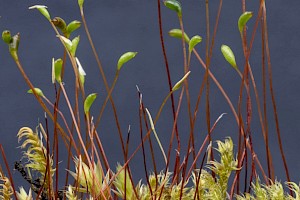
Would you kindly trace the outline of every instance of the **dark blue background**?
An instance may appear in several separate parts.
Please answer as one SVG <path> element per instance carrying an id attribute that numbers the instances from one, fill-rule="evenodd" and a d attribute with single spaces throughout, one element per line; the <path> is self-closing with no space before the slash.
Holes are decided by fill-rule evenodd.
<path id="1" fill-rule="evenodd" d="M 159 34 L 156 1 L 145 0 L 85 1 L 85 12 L 88 24 L 109 82 L 111 85 L 116 69 L 116 63 L 120 55 L 127 51 L 135 51 L 139 52 L 135 59 L 126 65 L 121 71 L 120 77 L 113 94 L 119 117 L 124 138 L 129 124 L 131 125 L 131 152 L 139 142 L 138 113 L 138 101 L 136 93 L 136 84 L 143 93 L 144 102 L 154 118 L 162 101 L 168 92 L 167 80 L 159 38 Z M 269 40 L 271 52 L 274 85 L 284 149 L 289 167 L 292 181 L 298 182 L 300 163 L 299 155 L 300 105 L 299 34 L 299 15 L 300 1 L 273 0 L 267 3 L 267 9 Z M 40 13 L 35 10 L 28 10 L 29 6 L 36 4 L 46 4 L 52 17 L 59 16 L 69 22 L 76 19 L 81 21 L 76 1 L 32 1 L 0 0 L 0 30 L 10 29 L 12 33 L 21 32 L 21 41 L 19 49 L 19 56 L 25 70 L 35 86 L 41 88 L 50 100 L 54 100 L 54 91 L 51 82 L 51 59 L 62 57 L 63 49 L 50 25 Z M 34 129 L 38 122 L 44 122 L 44 115 L 38 104 L 31 95 L 25 94 L 28 88 L 8 52 L 6 44 L 0 44 L 0 110 L 1 114 L 0 125 L 0 142 L 3 146 L 10 164 L 21 157 L 21 150 L 16 148 L 18 145 L 16 135 L 19 129 L 24 126 L 28 126 Z M 235 104 L 237 101 L 240 84 L 240 79 L 223 58 L 219 49 L 222 44 L 228 44 L 236 54 L 237 63 L 242 66 L 244 62 L 243 58 L 240 38 L 237 26 L 237 20 L 241 13 L 241 1 L 224 1 L 211 64 L 211 69 Z M 75 33 L 81 35 L 81 39 L 77 54 L 87 74 L 86 81 L 86 93 L 99 92 L 92 114 L 96 116 L 106 94 L 100 74 L 83 29 Z M 168 30 L 180 27 L 175 13 L 162 6 L 163 20 L 163 29 L 173 84 L 183 76 L 183 63 L 181 42 L 167 35 Z M 237 139 L 237 126 L 229 107 L 213 82 L 211 88 L 211 120 L 213 121 L 223 112 L 228 113 L 219 123 L 214 133 L 214 139 L 224 139 L 227 135 Z M 111 166 L 115 166 L 118 161 L 122 162 L 121 146 L 119 142 L 110 104 L 108 104 L 99 132 L 104 142 L 104 147 L 108 153 Z M 205 37 L 205 8 L 204 1 L 191 1 L 182 2 L 185 31 L 191 36 L 197 34 Z M 271 104 L 269 104 L 269 124 L 270 140 L 276 174 L 279 180 L 286 180 L 279 152 L 274 123 Z M 170 102 L 168 102 L 156 127 L 163 144 L 167 144 L 172 128 L 172 117 L 170 107 Z M 202 80 L 204 70 L 192 56 L 190 83 L 190 91 L 192 95 L 192 110 L 194 107 L 197 93 Z M 261 52 L 258 32 L 250 60 L 258 85 L 261 86 L 261 63 L 260 58 Z M 262 162 L 265 160 L 264 146 L 257 115 L 254 115 L 252 130 L 254 141 L 254 147 Z M 206 133 L 205 108 L 202 100 L 202 105 L 196 130 L 198 135 L 196 139 L 197 145 L 201 144 L 203 137 Z M 131 163 L 135 179 L 144 178 L 140 152 Z M 73 73 L 68 62 L 64 81 L 72 99 L 73 87 Z M 186 109 L 179 120 L 179 127 L 182 138 L 189 133 Z M 254 1 L 247 1 L 247 10 L 254 11 L 254 17 L 249 23 L 249 36 L 252 31 L 259 4 Z M 218 5 L 218 1 L 211 1 L 211 15 L 212 28 L 214 23 Z M 201 43 L 197 48 L 203 59 L 205 55 L 205 43 Z M 156 156 L 159 162 L 164 163 L 159 150 Z M 67 109 L 64 109 L 66 117 L 70 118 Z M 62 152 L 61 160 L 65 161 L 62 156 L 67 152 Z M 178 103 L 178 92 L 175 96 Z M 163 169 L 163 163 L 158 168 Z"/>

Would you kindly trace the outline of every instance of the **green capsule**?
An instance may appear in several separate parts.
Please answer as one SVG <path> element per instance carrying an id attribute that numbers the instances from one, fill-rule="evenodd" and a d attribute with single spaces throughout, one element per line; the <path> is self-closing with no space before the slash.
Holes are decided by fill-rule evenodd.
<path id="1" fill-rule="evenodd" d="M 85 100 L 84 103 L 84 113 L 87 114 L 88 114 L 91 106 L 95 100 L 97 96 L 97 93 L 93 93 L 89 95 L 88 95 Z"/>
<path id="2" fill-rule="evenodd" d="M 70 52 L 71 52 L 72 46 L 73 45 L 71 40 L 63 36 L 59 35 L 58 37 L 62 40 L 65 45 L 66 49 Z"/>
<path id="3" fill-rule="evenodd" d="M 179 89 L 184 81 L 186 78 L 187 80 L 187 78 L 189 75 L 191 71 L 188 71 L 183 77 L 183 78 L 176 83 L 173 87 L 172 90 L 173 92 Z"/>
<path id="4" fill-rule="evenodd" d="M 80 82 L 82 85 L 83 86 L 84 86 L 85 80 L 85 75 L 83 75 L 79 73 L 79 78 Z"/>
<path id="5" fill-rule="evenodd" d="M 76 30 L 81 26 L 81 22 L 77 20 L 75 20 L 71 22 L 67 25 L 66 29 L 68 34 L 70 34 Z"/>
<path id="6" fill-rule="evenodd" d="M 43 97 L 44 95 L 41 89 L 39 88 L 34 88 L 35 93 L 40 96 Z M 30 88 L 27 92 L 27 93 L 32 94 L 33 94 L 33 90 L 31 89 Z"/>
<path id="7" fill-rule="evenodd" d="M 165 0 L 164 3 L 165 6 L 170 9 L 175 11 L 175 13 L 176 11 L 178 15 L 181 16 L 182 12 L 181 6 L 179 2 L 180 1 L 174 0 Z"/>
<path id="8" fill-rule="evenodd" d="M 66 33 L 67 26 L 65 22 L 62 18 L 58 17 L 56 17 L 52 19 L 51 22 L 64 33 Z"/>
<path id="9" fill-rule="evenodd" d="M 244 27 L 248 21 L 253 15 L 253 13 L 251 12 L 245 11 L 247 12 L 245 12 L 239 17 L 238 24 L 239 31 L 242 32 Z"/>
<path id="10" fill-rule="evenodd" d="M 55 61 L 53 57 L 52 62 L 52 66 L 54 73 L 54 77 L 57 82 L 60 83 L 62 82 L 61 75 L 62 68 L 63 64 L 63 60 L 60 58 L 56 60 Z"/>
<path id="11" fill-rule="evenodd" d="M 221 51 L 223 55 L 226 60 L 234 69 L 238 70 L 236 63 L 234 54 L 229 46 L 225 45 L 222 45 L 221 47 Z"/>
<path id="12" fill-rule="evenodd" d="M 85 0 L 78 0 L 78 4 L 80 8 L 81 9 L 82 9 L 84 1 Z"/>
<path id="13" fill-rule="evenodd" d="M 80 36 L 75 37 L 72 41 L 71 51 L 70 49 L 70 51 L 71 55 L 75 57 L 76 51 L 80 40 Z"/>
<path id="14" fill-rule="evenodd" d="M 86 74 L 78 58 L 76 56 L 75 60 L 76 59 L 77 66 L 78 68 L 79 78 L 82 85 L 84 85 L 85 81 L 85 78 Z"/>
<path id="15" fill-rule="evenodd" d="M 49 12 L 47 10 L 47 6 L 41 5 L 35 5 L 28 8 L 31 9 L 38 9 L 39 10 L 41 14 L 45 16 L 47 20 L 51 21 L 51 18 Z"/>
<path id="16" fill-rule="evenodd" d="M 20 35 L 19 33 L 13 36 L 11 42 L 7 45 L 9 45 L 9 51 L 11 55 L 15 61 L 18 61 L 18 48 L 20 39 Z"/>
<path id="17" fill-rule="evenodd" d="M 120 70 L 123 65 L 124 64 L 132 59 L 136 56 L 137 52 L 127 52 L 125 53 L 119 58 L 117 66 L 117 70 Z"/>
<path id="18" fill-rule="evenodd" d="M 182 39 L 182 30 L 180 29 L 173 29 L 169 31 L 169 35 L 172 37 L 173 37 L 177 38 Z M 186 33 L 184 33 L 184 38 L 185 42 L 189 43 L 190 39 Z"/>
<path id="19" fill-rule="evenodd" d="M 195 46 L 202 41 L 202 37 L 198 36 L 200 35 L 197 35 L 193 36 L 189 42 L 189 52 L 191 53 Z"/>
<path id="20" fill-rule="evenodd" d="M 6 30 L 5 29 L 2 33 L 2 38 L 5 43 L 10 44 L 12 41 L 12 39 L 10 31 Z"/>

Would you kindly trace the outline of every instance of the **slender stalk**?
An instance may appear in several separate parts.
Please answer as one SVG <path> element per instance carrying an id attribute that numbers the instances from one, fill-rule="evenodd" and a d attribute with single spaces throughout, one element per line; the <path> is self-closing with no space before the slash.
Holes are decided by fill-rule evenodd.
<path id="1" fill-rule="evenodd" d="M 99 69 L 102 78 L 107 92 L 109 93 L 109 86 L 101 63 L 95 47 L 90 34 L 89 31 L 85 18 L 83 10 L 81 7 L 80 12 L 84 27 L 86 33 L 90 44 Z M 112 97 L 109 98 L 113 109 L 113 113 L 115 118 L 116 123 L 119 136 L 122 147 L 123 155 L 125 154 L 124 142 L 121 130 L 115 105 Z"/>
<path id="2" fill-rule="evenodd" d="M 147 185 L 150 186 L 148 171 L 147 169 L 146 156 L 144 144 L 143 139 L 143 133 L 142 118 L 143 110 L 142 99 L 142 95 L 137 87 L 138 91 L 139 103 L 139 125 L 140 135 L 142 147 L 143 163 L 144 167 L 145 179 L 147 183 Z M 152 197 L 153 195 L 152 188 L 150 187 L 149 188 L 149 190 Z"/>
<path id="3" fill-rule="evenodd" d="M 274 92 L 273 88 L 272 71 L 270 55 L 269 43 L 268 39 L 267 20 L 266 10 L 265 1 L 263 1 L 263 18 L 264 22 L 265 38 L 266 56 L 267 56 L 268 70 L 269 85 L 271 96 L 272 102 L 274 115 L 276 128 L 277 135 L 280 151 L 286 175 L 287 181 L 288 182 L 290 182 L 290 177 L 286 160 L 284 153 L 281 137 L 281 135 L 279 125 L 279 121 L 278 117 L 276 104 Z M 293 195 L 293 193 L 291 189 L 290 190 L 291 195 Z"/>
<path id="4" fill-rule="evenodd" d="M 210 27 L 209 8 L 209 0 L 205 0 L 205 5 L 206 23 L 206 51 L 205 49 L 206 55 L 206 63 L 205 74 L 206 90 L 206 123 L 207 133 L 209 137 L 209 140 L 211 143 L 212 139 L 210 135 L 210 104 L 209 97 L 210 85 L 209 78 L 208 74 L 210 65 L 209 46 L 210 36 Z M 210 152 L 213 160 L 213 151 Z M 214 172 L 212 172 L 213 177 L 214 176 Z"/>
<path id="5" fill-rule="evenodd" d="M 16 60 L 15 62 L 25 81 L 31 90 L 32 90 L 33 94 L 43 109 L 54 123 L 55 123 L 54 118 L 52 114 L 45 104 L 42 100 L 41 98 L 36 92 L 34 87 L 24 70 L 19 60 Z M 69 139 L 64 131 L 61 126 L 57 123 L 57 126 L 61 133 L 62 133 L 63 137 L 69 140 Z"/>
<path id="6" fill-rule="evenodd" d="M 272 172 L 273 172 L 271 165 L 269 143 L 268 125 L 267 114 L 267 108 L 266 101 L 267 103 L 266 90 L 266 77 L 265 52 L 265 31 L 263 25 L 263 19 L 261 19 L 261 27 L 262 49 L 262 74 L 263 92 L 263 112 L 265 131 L 265 144 L 267 155 L 267 161 L 268 173 L 269 177 L 273 182 L 274 180 L 274 176 Z"/>
<path id="7" fill-rule="evenodd" d="M 172 111 L 173 117 L 173 123 L 175 120 L 175 106 L 174 97 L 171 91 L 172 91 L 172 84 L 169 67 L 168 61 L 166 53 L 166 49 L 165 48 L 163 34 L 162 29 L 162 22 L 161 11 L 160 0 L 157 0 L 158 11 L 158 15 L 159 31 L 161 45 L 164 59 L 165 63 L 165 65 L 168 81 L 169 90 L 171 98 Z M 177 141 L 178 149 L 180 152 L 180 142 L 178 130 L 177 126 L 175 126 L 175 130 Z"/>
<path id="8" fill-rule="evenodd" d="M 109 91 L 105 100 L 104 103 L 103 103 L 98 116 L 95 126 L 97 128 L 99 126 L 104 110 L 109 99 L 110 97 L 111 99 L 111 96 L 117 81 L 119 76 L 119 72 L 121 71 L 117 70 L 114 78 L 113 83 L 110 89 L 109 90 Z"/>
<path id="9" fill-rule="evenodd" d="M 209 75 L 219 89 L 222 94 L 227 102 L 235 118 L 238 125 L 241 123 L 234 107 L 230 99 L 226 93 L 223 88 L 218 81 L 210 71 L 209 69 L 208 71 Z M 205 64 L 195 49 L 193 51 L 199 61 L 203 67 L 204 68 L 206 69 L 206 65 Z M 254 158 L 256 163 L 260 165 L 260 162 L 255 153 L 254 151 L 253 153 L 253 158 Z M 247 141 L 247 146 L 250 150 L 252 148 L 248 145 L 250 145 Z M 262 173 L 264 177 L 266 177 L 264 171 L 262 171 Z M 245 135 L 244 131 L 242 129 L 242 135 Z M 197 155 L 196 158 L 195 160 L 197 160 Z M 261 170 L 262 170 L 264 169 L 262 167 Z M 267 179 L 267 178 L 264 179 L 268 180 Z"/>
<path id="10" fill-rule="evenodd" d="M 60 115 L 69 134 L 70 139 L 67 139 L 71 142 L 69 143 L 72 144 L 74 149 L 75 149 L 78 155 L 79 155 L 79 151 L 76 145 L 74 144 L 76 144 L 74 139 L 73 136 L 72 131 L 71 131 L 65 118 L 61 111 L 51 103 L 49 99 L 45 96 L 43 96 L 43 98 L 52 108 L 53 106 L 53 110 L 54 108 L 56 112 Z"/>
<path id="11" fill-rule="evenodd" d="M 88 162 L 90 167 L 92 167 L 92 163 L 91 161 L 88 153 L 82 138 L 81 135 L 79 128 L 77 124 L 75 116 L 73 112 L 73 109 L 68 98 L 66 91 L 63 84 L 61 82 L 60 85 L 61 89 L 62 87 L 62 91 L 64 95 L 65 99 L 69 109 L 73 122 L 75 126 L 75 127 L 78 137 L 80 143 L 83 148 L 84 153 Z"/>

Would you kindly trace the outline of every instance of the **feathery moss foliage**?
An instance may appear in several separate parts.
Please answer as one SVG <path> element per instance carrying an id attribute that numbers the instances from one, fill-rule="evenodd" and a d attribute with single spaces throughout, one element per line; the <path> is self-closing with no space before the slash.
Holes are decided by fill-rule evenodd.
<path id="1" fill-rule="evenodd" d="M 103 178 L 101 166 L 99 162 L 93 164 L 93 169 L 89 168 L 89 166 L 82 161 L 81 157 L 77 158 L 74 158 L 75 167 L 76 171 L 75 172 L 69 171 L 69 172 L 78 183 L 79 183 L 80 187 L 74 188 L 77 191 L 83 193 L 88 193 L 98 197 L 103 195 L 107 198 L 109 197 L 110 189 L 109 182 L 109 178 L 108 174 Z M 72 191 L 71 191 L 69 187 L 67 193 L 71 195 Z"/>
<path id="2" fill-rule="evenodd" d="M 0 199 L 6 200 L 10 200 L 13 194 L 13 188 L 12 188 L 10 180 L 4 175 L 3 175 L 1 171 L 0 172 Z"/>
<path id="3" fill-rule="evenodd" d="M 269 185 L 261 184 L 259 179 L 257 179 L 255 183 L 252 183 L 252 194 L 247 193 L 242 195 L 236 195 L 236 199 L 239 200 L 266 200 L 299 200 L 300 198 L 299 194 L 300 194 L 299 186 L 295 183 L 291 182 L 286 182 L 286 186 L 292 190 L 294 196 L 291 195 L 285 192 L 283 186 L 280 182 L 276 181 L 273 184 L 273 182 Z"/>

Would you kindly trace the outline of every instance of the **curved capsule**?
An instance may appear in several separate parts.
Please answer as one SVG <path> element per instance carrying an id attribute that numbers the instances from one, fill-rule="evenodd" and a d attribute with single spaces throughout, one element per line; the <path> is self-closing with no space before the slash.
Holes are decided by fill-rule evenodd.
<path id="1" fill-rule="evenodd" d="M 191 53 L 195 46 L 202 41 L 202 37 L 198 35 L 194 35 L 196 36 L 193 36 L 189 42 L 189 52 Z"/>
<path id="2" fill-rule="evenodd" d="M 248 11 L 245 12 L 239 17 L 238 24 L 239 31 L 242 32 L 244 27 L 249 20 L 253 15 L 253 13 Z"/>
<path id="3" fill-rule="evenodd" d="M 175 11 L 175 13 L 176 11 L 178 15 L 181 16 L 182 12 L 181 6 L 179 2 L 180 1 L 174 0 L 165 0 L 164 3 L 165 6 L 170 9 Z"/>
<path id="4" fill-rule="evenodd" d="M 117 70 L 120 70 L 123 65 L 124 64 L 132 59 L 136 56 L 137 52 L 127 52 L 125 53 L 119 58 L 117 66 Z"/>
<path id="5" fill-rule="evenodd" d="M 89 113 L 90 108 L 97 96 L 97 93 L 93 93 L 89 95 L 88 95 L 85 100 L 84 103 L 84 113 L 87 114 Z"/>
<path id="6" fill-rule="evenodd" d="M 77 20 L 75 20 L 71 22 L 67 25 L 66 30 L 68 34 L 70 34 L 79 28 L 80 28 L 81 24 L 81 22 Z"/>

